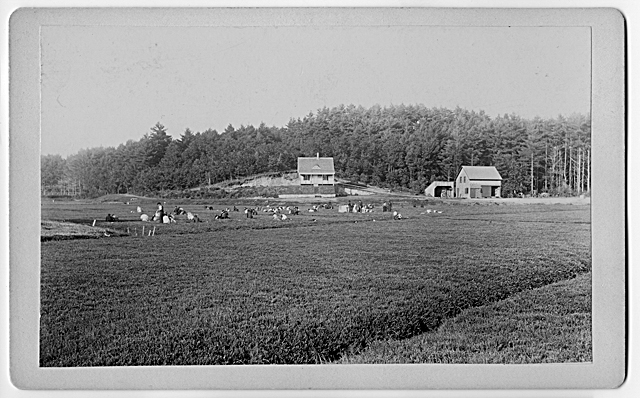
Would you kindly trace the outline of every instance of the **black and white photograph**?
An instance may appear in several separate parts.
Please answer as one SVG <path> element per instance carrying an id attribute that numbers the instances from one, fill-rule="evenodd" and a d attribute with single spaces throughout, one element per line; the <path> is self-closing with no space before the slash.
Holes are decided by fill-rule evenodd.
<path id="1" fill-rule="evenodd" d="M 12 171 L 36 190 L 37 245 L 33 269 L 36 315 L 31 366 L 42 372 L 152 369 L 234 371 L 327 369 L 334 373 L 380 369 L 455 369 L 468 364 L 476 381 L 441 381 L 453 387 L 482 387 L 483 368 L 488 370 L 488 388 L 503 369 L 548 369 L 559 365 L 577 374 L 597 361 L 594 286 L 608 273 L 623 290 L 608 289 L 618 305 L 624 304 L 624 253 L 607 264 L 597 260 L 597 198 L 612 196 L 611 206 L 623 204 L 623 187 L 597 184 L 603 143 L 624 133 L 598 130 L 597 116 L 603 107 L 593 85 L 600 85 L 593 54 L 600 46 L 589 23 L 572 22 L 570 12 L 521 14 L 505 12 L 497 23 L 488 9 L 455 17 L 403 9 L 223 9 L 159 10 L 54 9 L 37 15 L 37 72 L 38 123 L 36 175 Z M 624 360 L 613 360 L 606 386 L 624 381 Z M 615 214 L 599 233 L 625 240 Z M 611 313 L 615 336 L 624 336 L 624 306 Z M 613 9 L 600 15 L 616 29 L 622 18 Z M 516 386 L 544 387 L 545 380 L 528 379 Z M 131 388 L 167 387 L 128 381 Z M 32 17 L 23 8 L 14 25 Z M 295 378 L 293 388 L 311 388 Z M 621 337 L 610 350 L 620 354 Z M 244 379 L 249 389 L 263 386 Z M 549 377 L 551 387 L 564 381 Z M 587 12 L 577 18 L 598 19 Z"/>
<path id="2" fill-rule="evenodd" d="M 590 32 L 589 28 L 381 27 L 68 27 L 50 26 L 41 29 L 42 117 L 42 229 L 40 366 L 74 366 L 373 363 L 526 363 L 591 361 L 590 143 Z"/>

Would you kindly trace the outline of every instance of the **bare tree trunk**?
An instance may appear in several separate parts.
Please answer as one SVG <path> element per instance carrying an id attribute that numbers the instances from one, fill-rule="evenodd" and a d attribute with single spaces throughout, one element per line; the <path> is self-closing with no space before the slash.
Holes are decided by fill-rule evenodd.
<path id="1" fill-rule="evenodd" d="M 534 169 L 534 163 L 533 165 L 534 159 L 533 152 L 532 150 L 531 157 L 531 194 L 533 197 L 534 191 L 534 177 L 533 173 Z"/>
<path id="2" fill-rule="evenodd" d="M 566 141 L 565 140 L 564 153 L 563 172 L 563 179 L 564 187 L 568 186 L 567 185 L 566 171 L 567 155 Z"/>
<path id="3" fill-rule="evenodd" d="M 553 147 L 552 167 L 552 171 L 551 175 L 552 181 L 552 189 L 557 192 L 558 187 L 557 164 L 557 160 L 558 152 L 557 147 Z"/>
<path id="4" fill-rule="evenodd" d="M 590 192 L 590 167 L 591 165 L 589 151 L 587 151 L 587 157 L 586 155 L 587 165 L 587 179 L 586 177 L 587 183 L 587 191 Z"/>
<path id="5" fill-rule="evenodd" d="M 582 149 L 581 147 L 578 151 L 578 157 L 577 174 L 578 194 L 581 194 L 582 192 Z"/>
<path id="6" fill-rule="evenodd" d="M 581 190 L 584 191 L 584 187 L 585 165 L 586 160 L 585 157 L 585 151 L 583 148 L 582 152 L 582 156 L 581 161 L 582 159 L 581 166 L 581 176 L 580 178 Z"/>
<path id="7" fill-rule="evenodd" d="M 545 142 L 545 160 L 544 179 L 544 188 L 545 192 L 548 192 L 548 172 L 547 174 L 548 168 L 548 142 L 549 141 Z"/>
<path id="8" fill-rule="evenodd" d="M 572 194 L 573 192 L 574 186 L 573 182 L 572 165 L 572 147 L 569 147 L 569 175 L 568 173 L 569 179 L 569 189 Z"/>

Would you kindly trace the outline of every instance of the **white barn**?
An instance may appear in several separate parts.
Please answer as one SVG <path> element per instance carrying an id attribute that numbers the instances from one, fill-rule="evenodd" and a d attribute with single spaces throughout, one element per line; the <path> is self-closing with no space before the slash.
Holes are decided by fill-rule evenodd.
<path id="1" fill-rule="evenodd" d="M 502 178 L 497 170 L 494 166 L 463 166 L 455 182 L 456 186 L 455 196 L 459 198 L 489 198 L 493 197 L 497 198 L 501 197 L 501 190 Z"/>

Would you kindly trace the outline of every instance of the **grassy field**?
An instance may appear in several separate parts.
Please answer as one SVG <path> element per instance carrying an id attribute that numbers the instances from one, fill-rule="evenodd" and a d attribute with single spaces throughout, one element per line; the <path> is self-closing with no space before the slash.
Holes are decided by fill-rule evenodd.
<path id="1" fill-rule="evenodd" d="M 538 288 L 589 273 L 591 267 L 589 207 L 570 205 L 476 205 L 431 201 L 416 207 L 410 202 L 394 204 L 407 220 L 395 220 L 377 206 L 374 213 L 344 214 L 332 208 L 275 221 L 264 212 L 249 220 L 240 212 L 232 212 L 229 220 L 213 220 L 214 211 L 204 210 L 203 203 L 166 203 L 167 210 L 177 205 L 198 213 L 205 222 L 164 225 L 139 222 L 136 206 L 153 209 L 154 200 L 129 202 L 42 202 L 42 220 L 91 225 L 111 231 L 97 239 L 42 240 L 40 366 L 73 366 L 313 363 L 368 360 L 357 357 L 382 344 L 410 342 L 418 337 L 447 335 L 447 324 L 485 306 L 503 303 Z M 479 348 L 475 356 L 454 356 L 451 362 L 527 362 L 545 362 L 532 343 L 531 353 L 518 356 L 494 356 L 489 347 Z M 487 312 L 489 332 L 508 346 L 514 325 L 497 322 L 498 312 Z M 549 357 L 563 362 L 590 360 L 590 347 L 572 345 L 569 337 L 562 355 Z M 570 329 L 572 325 L 550 321 L 558 306 L 542 304 L 540 325 Z M 264 200 L 209 204 L 216 208 L 267 204 Z M 562 304 L 590 314 L 590 302 L 580 301 L 579 306 L 567 298 Z M 574 328 L 585 336 L 590 332 L 590 318 Z M 412 357 L 419 362 L 439 362 L 437 354 Z M 551 337 L 542 332 L 523 341 L 523 345 Z M 113 223 L 102 221 L 107 213 L 117 214 L 121 221 Z M 142 228 L 156 227 L 155 236 L 142 235 Z M 575 289 L 588 292 L 590 285 L 584 282 Z M 381 361 L 401 361 L 390 354 Z M 426 213 L 435 209 L 443 213 Z"/>
<path id="2" fill-rule="evenodd" d="M 479 307 L 467 309 L 457 316 L 447 320 L 435 331 L 399 341 L 376 341 L 361 353 L 342 357 L 337 363 L 366 363 L 370 364 L 407 363 L 467 363 L 471 364 L 488 363 L 516 364 L 529 363 L 549 363 L 590 362 L 592 358 L 591 309 L 591 274 L 587 273 L 572 279 L 518 293 L 505 300 Z"/>

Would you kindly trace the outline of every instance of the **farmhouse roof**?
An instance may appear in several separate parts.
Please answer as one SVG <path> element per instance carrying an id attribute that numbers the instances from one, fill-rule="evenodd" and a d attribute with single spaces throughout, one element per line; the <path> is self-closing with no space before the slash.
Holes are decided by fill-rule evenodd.
<path id="1" fill-rule="evenodd" d="M 297 170 L 299 174 L 335 174 L 334 163 L 332 157 L 299 157 Z"/>
<path id="2" fill-rule="evenodd" d="M 501 176 L 497 170 L 494 166 L 462 166 L 462 168 L 465 172 L 469 180 L 502 180 Z"/>

